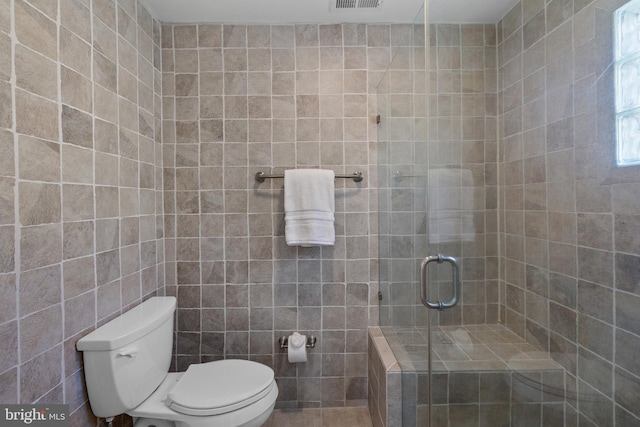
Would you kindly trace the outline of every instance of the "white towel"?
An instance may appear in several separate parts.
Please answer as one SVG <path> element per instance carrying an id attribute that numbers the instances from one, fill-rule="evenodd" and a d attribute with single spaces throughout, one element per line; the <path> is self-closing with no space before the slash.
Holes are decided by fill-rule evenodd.
<path id="1" fill-rule="evenodd" d="M 454 168 L 440 168 L 431 170 L 429 176 L 429 243 L 440 243 L 474 241 L 476 239 L 474 221 L 474 201 L 473 194 L 469 197 L 462 197 L 458 200 L 446 197 L 455 191 L 460 195 L 461 188 L 473 189 L 475 185 L 473 176 L 470 170 Z M 439 189 L 445 189 L 439 193 Z"/>
<path id="2" fill-rule="evenodd" d="M 292 246 L 307 246 L 326 245 L 331 246 L 335 244 L 335 229 L 334 225 L 335 197 L 334 172 L 330 170 L 306 169 L 285 170 L 284 177 L 285 233 L 287 245 Z"/>

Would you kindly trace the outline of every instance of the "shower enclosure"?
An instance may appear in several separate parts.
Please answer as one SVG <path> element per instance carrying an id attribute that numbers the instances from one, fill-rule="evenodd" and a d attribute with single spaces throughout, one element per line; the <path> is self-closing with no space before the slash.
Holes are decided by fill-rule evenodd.
<path id="1" fill-rule="evenodd" d="M 635 52 L 640 52 L 640 5 L 622 0 L 566 1 L 523 0 L 514 3 L 494 22 L 474 22 L 467 17 L 440 22 L 427 3 L 398 46 L 377 91 L 378 120 L 379 324 L 401 370 L 401 413 L 391 426 L 505 426 L 640 425 L 640 365 L 632 354 L 640 345 L 640 240 L 627 234 L 640 232 L 640 166 L 618 167 L 620 139 L 638 141 L 638 91 L 630 87 L 619 88 L 640 68 Z M 640 158 L 631 146 L 624 151 L 629 159 Z M 616 93 L 626 93 L 627 104 L 616 101 Z"/>

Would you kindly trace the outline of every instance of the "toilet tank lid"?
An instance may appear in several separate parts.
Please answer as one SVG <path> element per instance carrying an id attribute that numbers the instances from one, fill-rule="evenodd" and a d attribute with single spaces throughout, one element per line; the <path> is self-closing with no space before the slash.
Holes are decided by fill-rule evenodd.
<path id="1" fill-rule="evenodd" d="M 103 325 L 79 340 L 76 344 L 78 351 L 106 351 L 120 348 L 142 337 L 157 328 L 168 318 L 173 315 L 176 305 L 176 297 L 170 296 L 168 297 L 152 297 L 127 312 Z"/>

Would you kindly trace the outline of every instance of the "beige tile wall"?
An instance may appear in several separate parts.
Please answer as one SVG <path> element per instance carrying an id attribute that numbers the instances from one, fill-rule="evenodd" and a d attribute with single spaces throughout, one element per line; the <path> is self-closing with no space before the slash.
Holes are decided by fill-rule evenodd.
<path id="1" fill-rule="evenodd" d="M 76 0 L 48 1 L 2 0 L 0 4 L 0 294 L 0 400 L 4 403 L 69 403 L 72 425 L 85 426 L 96 423 L 86 403 L 81 360 L 74 347 L 78 338 L 152 294 L 164 292 L 162 192 L 160 25 L 141 4 L 133 0 Z"/>
<path id="2" fill-rule="evenodd" d="M 371 117 L 375 107 L 371 94 L 388 64 L 392 50 L 409 26 L 351 25 L 165 25 L 163 29 L 163 89 L 165 160 L 165 221 L 167 252 L 167 292 L 179 296 L 175 369 L 182 370 L 190 363 L 229 357 L 248 358 L 274 366 L 280 389 L 279 406 L 323 407 L 367 404 L 367 325 L 377 323 L 376 285 L 375 192 L 375 125 Z M 336 245 L 331 247 L 301 248 L 286 246 L 283 230 L 283 179 L 273 179 L 258 185 L 254 179 L 255 172 L 282 173 L 286 168 L 329 168 L 341 174 L 364 170 L 365 180 L 358 184 L 348 180 L 336 180 Z M 317 347 L 309 352 L 309 362 L 297 366 L 287 363 L 286 353 L 278 348 L 278 337 L 297 331 L 317 336 Z"/>
<path id="3" fill-rule="evenodd" d="M 612 12 L 627 1 L 564 1 L 522 0 L 506 15 L 498 26 L 501 112 L 500 166 L 501 262 L 502 317 L 508 327 L 529 341 L 546 349 L 568 372 L 567 425 L 625 425 L 639 424 L 640 367 L 636 357 L 640 339 L 638 315 L 640 304 L 639 279 L 640 247 L 637 240 L 640 220 L 640 170 L 638 166 L 619 168 L 615 167 L 615 121 L 613 117 Z"/>
<path id="4" fill-rule="evenodd" d="M 415 383 L 415 378 L 409 378 L 403 374 L 401 366 L 397 361 L 394 353 L 382 331 L 379 327 L 375 326 L 368 329 L 368 408 L 374 427 L 389 427 L 410 424 L 411 420 L 415 421 L 415 417 L 408 416 L 409 408 L 413 408 L 415 413 L 416 401 L 403 403 L 404 392 L 408 386 L 404 381 L 408 379 Z"/>

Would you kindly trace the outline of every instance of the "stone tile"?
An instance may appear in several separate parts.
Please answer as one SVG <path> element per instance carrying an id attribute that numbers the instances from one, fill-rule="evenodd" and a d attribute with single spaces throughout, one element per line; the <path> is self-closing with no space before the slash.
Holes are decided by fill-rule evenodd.
<path id="1" fill-rule="evenodd" d="M 578 230 L 577 239 L 578 244 L 604 250 L 612 250 L 613 228 L 613 223 L 611 215 L 593 214 L 578 214 L 577 219 Z"/>
<path id="2" fill-rule="evenodd" d="M 612 187 L 613 210 L 615 213 L 632 214 L 636 214 L 640 209 L 640 202 L 633 195 L 638 193 L 636 192 L 640 190 L 640 184 L 636 183 L 630 183 L 626 184 L 617 184 Z"/>
<path id="3" fill-rule="evenodd" d="M 616 333 L 616 364 L 625 369 L 634 375 L 640 374 L 640 362 L 636 356 L 638 354 L 638 350 L 640 343 L 640 339 L 638 336 L 631 334 L 617 328 Z"/>
<path id="4" fill-rule="evenodd" d="M 616 292 L 616 312 L 615 316 L 616 326 L 636 334 L 640 334 L 640 327 L 637 322 L 635 314 L 637 310 L 637 304 L 640 303 L 640 297 L 628 294 L 624 294 L 620 292 Z"/>
<path id="5" fill-rule="evenodd" d="M 20 401 L 25 402 L 33 402 L 62 381 L 62 378 L 59 367 L 62 359 L 62 346 L 57 346 L 26 362 L 21 365 L 21 372 L 25 374 L 20 377 Z"/>
<path id="6" fill-rule="evenodd" d="M 14 221 L 15 208 L 14 203 L 15 181 L 13 178 L 0 178 L 0 201 L 2 201 L 2 206 L 0 206 L 0 224 L 12 224 Z"/>
<path id="7" fill-rule="evenodd" d="M 55 223 L 61 221 L 61 213 L 60 198 L 61 194 L 59 185 L 30 182 L 22 182 L 19 186 L 20 222 L 24 226 Z"/>
<path id="8" fill-rule="evenodd" d="M 65 184 L 63 187 L 63 207 L 62 211 L 63 219 L 66 222 L 70 221 L 87 220 L 94 218 L 94 200 L 93 187 L 88 185 L 75 185 Z"/>
<path id="9" fill-rule="evenodd" d="M 287 426 L 294 427 L 301 426 L 320 427 L 322 421 L 320 409 L 298 409 L 286 410 L 278 409 L 273 412 L 266 425 L 269 426 Z"/>
<path id="10" fill-rule="evenodd" d="M 609 252 L 593 250 L 586 248 L 578 247 L 578 274 L 579 278 L 583 279 L 606 286 L 611 287 L 613 286 L 613 254 Z"/>
<path id="11" fill-rule="evenodd" d="M 613 377 L 613 364 L 581 348 L 579 348 L 578 359 L 578 374 L 582 380 L 588 383 L 592 386 L 606 395 L 611 395 L 613 384 L 612 385 Z"/>
<path id="12" fill-rule="evenodd" d="M 88 78 L 91 78 L 91 46 L 75 34 L 64 27 L 60 27 L 60 38 L 59 49 L 60 61 L 67 67 L 75 71 Z"/>
<path id="13" fill-rule="evenodd" d="M 51 77 L 57 75 L 57 68 L 54 62 L 35 52 L 17 44 L 15 54 L 16 82 L 18 87 L 30 92 L 52 100 L 57 99 L 57 80 Z"/>
<path id="14" fill-rule="evenodd" d="M 510 418 L 509 405 L 505 404 L 486 404 L 484 405 L 480 405 L 479 414 L 479 426 L 508 425 Z"/>
<path id="15" fill-rule="evenodd" d="M 198 46 L 202 48 L 203 47 L 222 47 L 222 25 L 198 25 Z"/>
<path id="16" fill-rule="evenodd" d="M 120 6 L 117 10 L 118 24 L 118 32 L 121 37 L 135 47 L 137 42 L 136 37 L 137 36 L 136 25 L 134 18 L 136 14 L 133 10 L 129 13 L 122 8 Z"/>
<path id="17" fill-rule="evenodd" d="M 18 394 L 18 382 L 17 375 L 18 369 L 14 368 L 6 371 L 0 375 L 0 398 L 3 402 L 12 403 L 19 403 Z"/>
<path id="18" fill-rule="evenodd" d="M 21 276 L 21 284 L 19 292 L 20 300 L 20 304 L 19 311 L 21 316 L 25 316 L 35 312 L 60 303 L 61 299 L 60 283 L 61 279 L 61 270 L 59 265 L 52 266 L 23 272 Z"/>
<path id="19" fill-rule="evenodd" d="M 64 334 L 65 338 L 73 336 L 77 333 L 94 325 L 96 316 L 94 307 L 95 307 L 95 292 L 90 292 L 65 301 L 65 307 Z"/>
<path id="20" fill-rule="evenodd" d="M 605 322 L 612 323 L 613 319 L 613 294 L 612 289 L 587 282 L 580 281 L 578 284 L 578 310 L 583 313 L 590 315 Z"/>
<path id="21" fill-rule="evenodd" d="M 615 249 L 618 251 L 634 254 L 640 254 L 640 239 L 637 237 L 640 225 L 640 215 L 621 215 L 615 215 Z"/>
<path id="22" fill-rule="evenodd" d="M 0 171 L 0 175 L 4 176 L 15 177 L 15 161 L 14 150 L 13 133 L 9 131 L 3 130 L 0 133 Z"/>
<path id="23" fill-rule="evenodd" d="M 510 382 L 511 380 L 509 375 L 505 373 L 480 373 L 480 397 L 479 402 L 484 403 L 503 402 L 505 403 L 510 401 L 510 392 L 511 386 Z"/>
<path id="24" fill-rule="evenodd" d="M 93 81 L 109 91 L 115 93 L 117 92 L 117 67 L 113 61 L 96 52 L 93 56 Z M 96 99 L 96 110 L 97 112 L 99 103 Z"/>
<path id="25" fill-rule="evenodd" d="M 117 42 L 116 33 L 107 25 L 100 20 L 94 20 L 93 37 L 93 47 L 95 50 L 111 60 L 115 62 L 117 59 Z M 97 5 L 94 9 L 94 13 L 97 12 Z"/>
<path id="26" fill-rule="evenodd" d="M 23 358 L 28 359 L 52 348 L 62 341 L 63 328 L 62 311 L 61 304 L 57 304 L 51 306 L 46 309 L 30 315 L 20 320 L 20 350 Z"/>
<path id="27" fill-rule="evenodd" d="M 617 368 L 614 373 L 615 377 L 615 390 L 614 390 L 616 402 L 624 408 L 635 415 L 636 417 L 640 416 L 640 411 L 635 402 L 635 396 L 637 396 L 640 390 L 638 378 L 621 369 Z"/>
<path id="28" fill-rule="evenodd" d="M 93 8 L 93 11 L 96 16 L 97 17 L 111 28 L 115 30 L 116 24 L 115 10 L 116 6 L 113 2 L 106 0 L 97 0 Z"/>
<path id="29" fill-rule="evenodd" d="M 640 293 L 639 284 L 640 286 L 640 277 L 638 277 L 638 263 L 640 262 L 640 258 L 631 255 L 616 253 L 615 260 L 616 287 L 617 289 L 635 293 L 636 294 Z"/>
<path id="30" fill-rule="evenodd" d="M 372 426 L 368 411 L 366 408 L 327 408 L 321 410 L 322 426 L 334 426 L 338 427 L 340 426 L 367 427 Z"/>
<path id="31" fill-rule="evenodd" d="M 15 239 L 14 235 L 15 231 L 13 226 L 4 226 L 0 228 L 0 272 L 5 273 L 9 273 L 15 271 L 15 249 L 14 245 Z"/>
<path id="32" fill-rule="evenodd" d="M 63 105 L 62 112 L 62 125 L 63 141 L 84 147 L 91 148 L 93 147 L 93 124 L 90 116 L 80 111 Z"/>
<path id="33" fill-rule="evenodd" d="M 19 155 L 20 177 L 22 179 L 38 181 L 56 182 L 60 180 L 60 145 L 53 142 L 45 141 L 21 135 L 19 145 Z"/>
<path id="34" fill-rule="evenodd" d="M 33 49 L 54 60 L 57 60 L 57 32 L 56 23 L 49 19 L 34 8 L 28 5 L 26 1 L 22 0 L 15 3 L 15 30 L 19 42 Z"/>
<path id="35" fill-rule="evenodd" d="M 17 365 L 18 361 L 18 325 L 16 321 L 8 322 L 0 326 L 0 348 L 3 350 L 0 353 L 0 370 L 5 371 Z"/>
<path id="36" fill-rule="evenodd" d="M 580 314 L 578 316 L 578 343 L 593 352 L 611 361 L 613 351 L 613 327 L 610 325 L 592 318 L 592 317 Z"/>
<path id="37" fill-rule="evenodd" d="M 63 272 L 64 276 L 63 285 L 63 295 L 65 300 L 75 297 L 88 291 L 95 287 L 95 263 L 93 257 L 85 257 L 67 261 L 63 265 Z"/>
<path id="38" fill-rule="evenodd" d="M 118 189 L 115 187 L 96 187 L 95 192 L 96 218 L 103 218 L 114 217 L 118 216 L 119 211 L 118 198 Z"/>
<path id="39" fill-rule="evenodd" d="M 0 124 L 2 128 L 11 128 L 14 112 L 11 108 L 12 97 L 11 86 L 8 82 L 0 82 L 0 101 L 2 101 L 2 109 L 0 109 Z"/>
<path id="40" fill-rule="evenodd" d="M 610 212 L 611 208 L 611 187 L 607 186 L 603 186 L 596 182 L 586 180 L 584 181 L 576 181 L 576 206 L 579 212 Z"/>
<path id="41" fill-rule="evenodd" d="M 16 109 L 15 113 L 16 123 L 16 130 L 20 133 L 54 141 L 58 139 L 58 114 L 59 108 L 57 104 L 24 91 L 20 90 L 16 90 Z"/>

